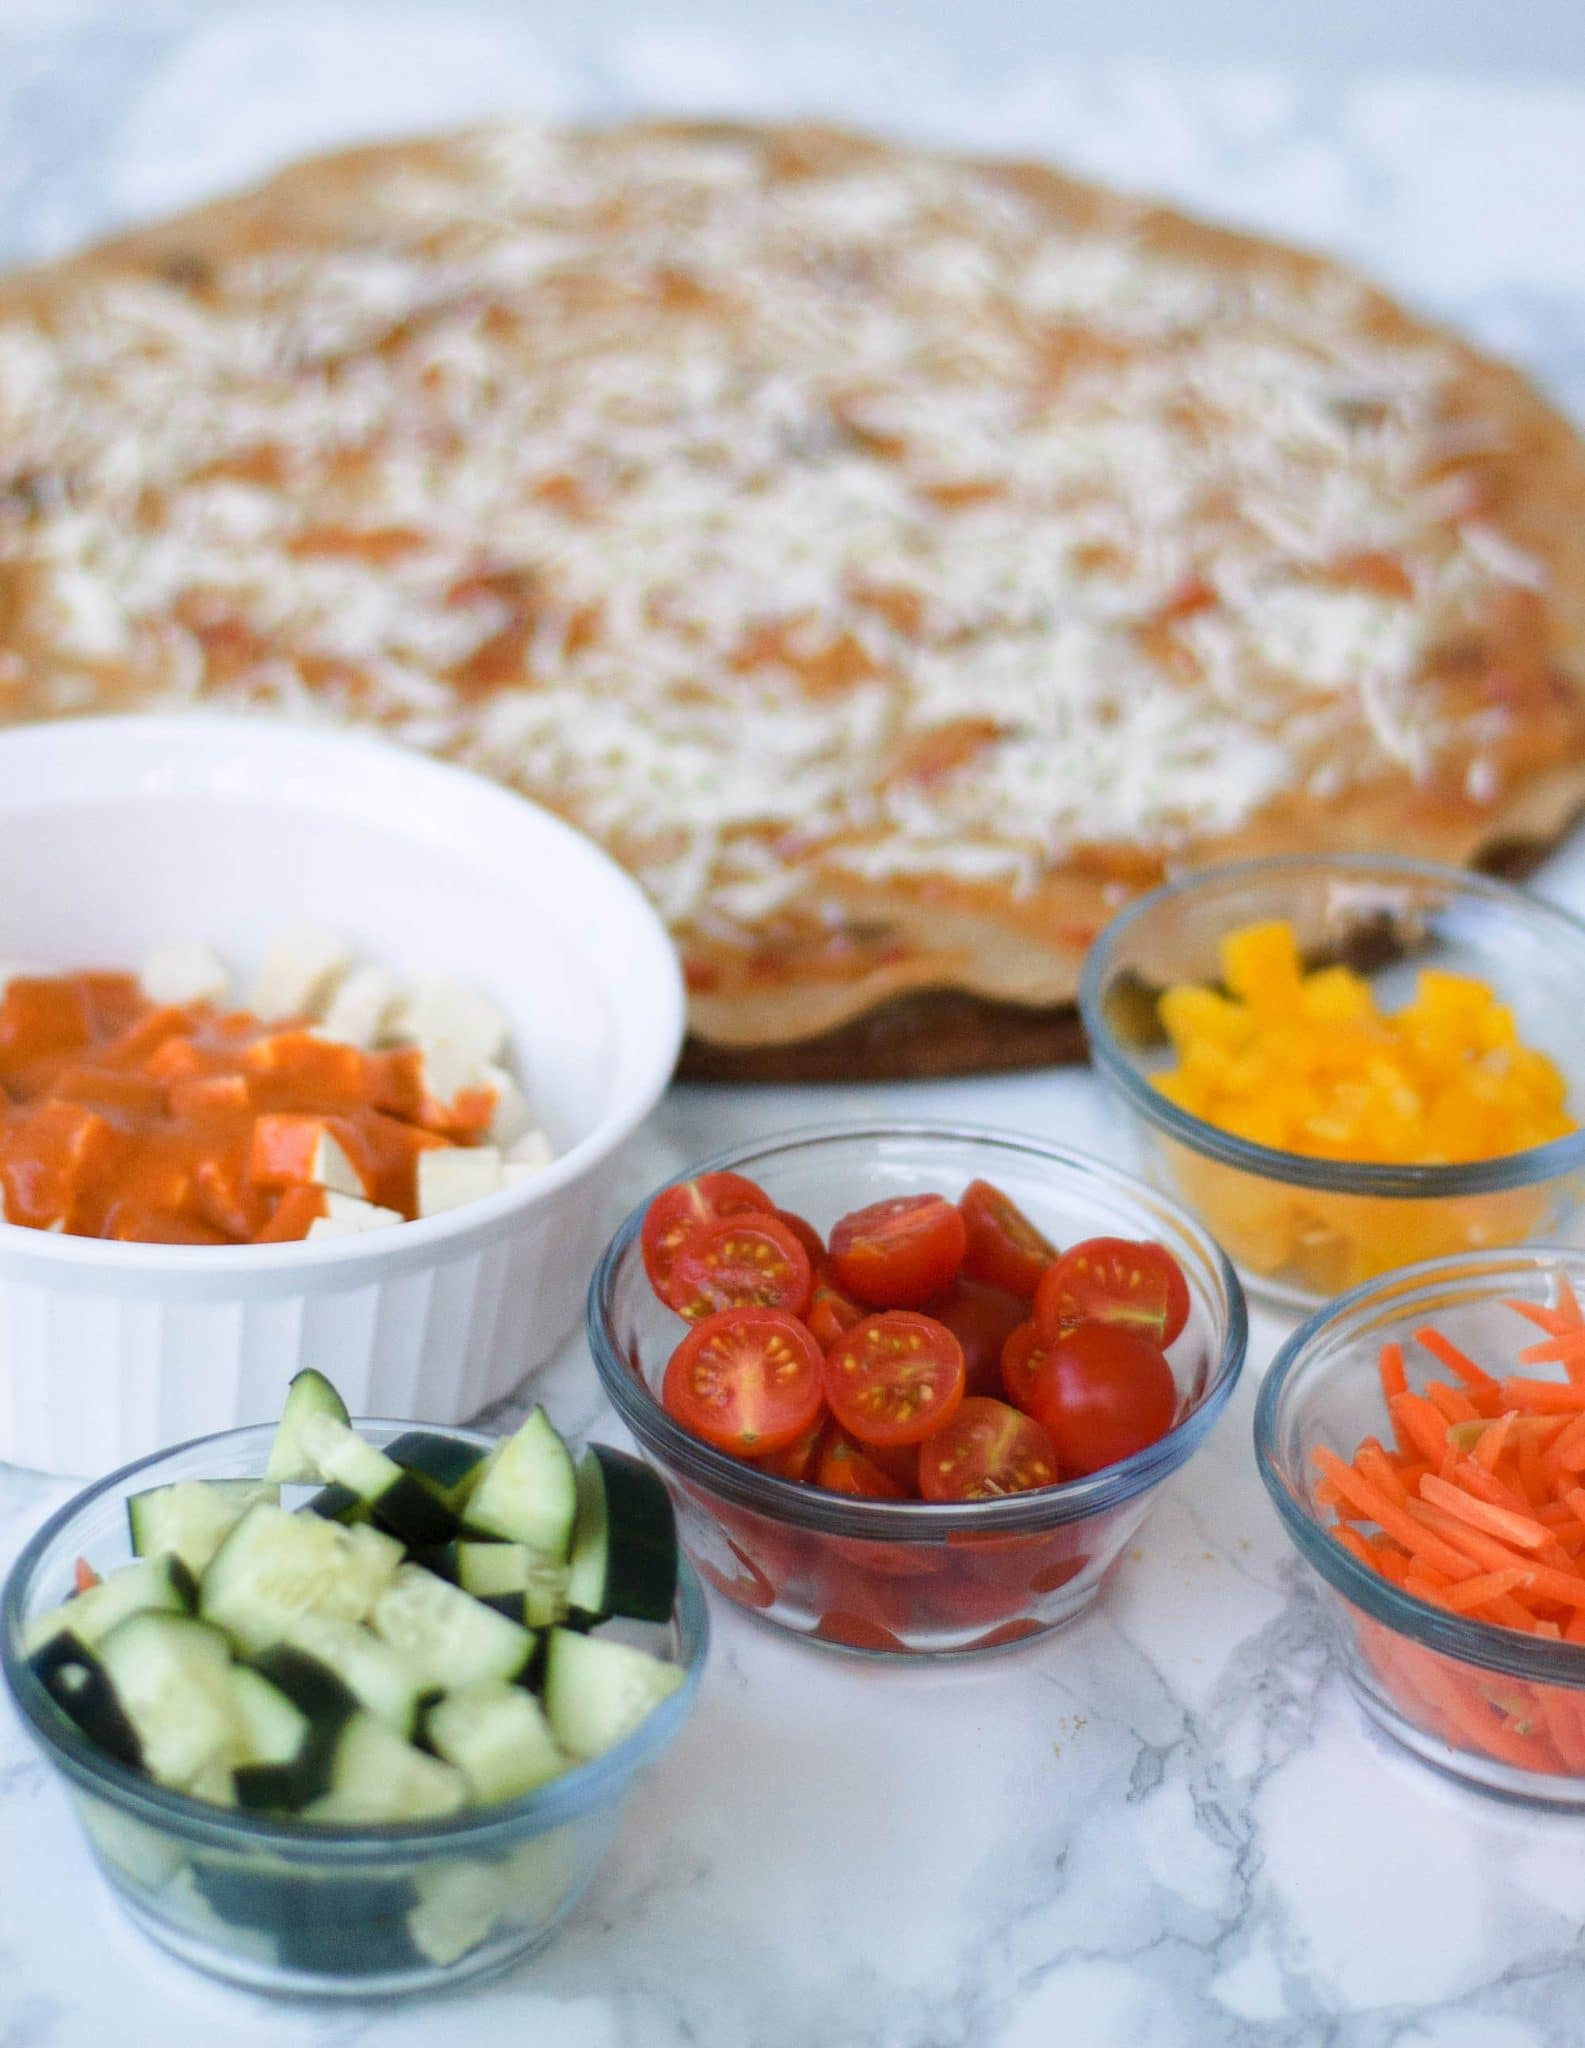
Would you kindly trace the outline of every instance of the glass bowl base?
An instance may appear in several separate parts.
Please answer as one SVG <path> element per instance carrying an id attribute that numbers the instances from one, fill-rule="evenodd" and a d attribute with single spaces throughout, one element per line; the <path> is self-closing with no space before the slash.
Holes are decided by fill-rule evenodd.
<path id="1" fill-rule="evenodd" d="M 1532 1810 L 1577 1815 L 1585 1812 L 1585 1778 L 1556 1777 L 1528 1771 L 1444 1743 L 1389 1707 L 1351 1672 L 1345 1672 L 1350 1692 L 1372 1725 L 1403 1751 L 1461 1788 Z"/>

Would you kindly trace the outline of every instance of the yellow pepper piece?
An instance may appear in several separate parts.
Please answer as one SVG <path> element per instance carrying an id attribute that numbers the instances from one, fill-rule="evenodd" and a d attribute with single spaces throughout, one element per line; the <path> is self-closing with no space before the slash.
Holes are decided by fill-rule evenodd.
<path id="1" fill-rule="evenodd" d="M 1249 1142 L 1313 1157 L 1345 1161 L 1436 1165 L 1500 1156 L 1548 1142 L 1578 1128 L 1566 1109 L 1567 1081 L 1550 1057 L 1520 1042 L 1513 1010 L 1479 979 L 1438 969 L 1420 971 L 1412 1000 L 1392 1014 L 1379 1009 L 1371 983 L 1344 965 L 1304 972 L 1295 931 L 1285 922 L 1265 922 L 1228 933 L 1218 949 L 1226 994 L 1207 986 L 1175 984 L 1160 999 L 1160 1018 L 1177 1058 L 1156 1083 L 1178 1106 Z M 1336 1196 L 1280 1187 L 1253 1174 L 1204 1162 L 1173 1146 L 1180 1181 L 1236 1258 L 1313 1290 L 1339 1286 L 1424 1256 L 1521 1238 L 1546 1208 L 1543 1190 L 1439 1201 Z"/>

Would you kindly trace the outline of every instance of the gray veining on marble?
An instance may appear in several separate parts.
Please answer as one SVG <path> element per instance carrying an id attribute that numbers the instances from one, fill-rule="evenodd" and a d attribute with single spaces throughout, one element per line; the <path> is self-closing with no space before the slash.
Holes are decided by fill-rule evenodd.
<path id="1" fill-rule="evenodd" d="M 1585 1863 L 1578 1827 L 1479 1801 L 1433 1778 L 1368 1732 L 1325 1657 L 1316 1611 L 1261 1494 L 1248 1445 L 1254 1386 L 1279 1331 L 1258 1318 L 1250 1375 L 1208 1448 L 1167 1492 L 1104 1607 L 1059 1641 L 966 1670 L 884 1671 L 785 1645 L 717 1605 L 717 1650 L 696 1717 L 662 1773 L 636 1797 L 611 1865 L 558 1946 L 525 1971 L 456 2001 L 335 2012 L 273 2005 L 213 1988 L 150 1951 L 104 1901 L 55 1785 L 0 1709 L 0 2048 L 410 2047 L 465 2025 L 477 2041 L 579 2048 L 1428 2048 L 1576 2048 L 1585 2037 Z M 1008 36 L 898 30 L 897 6 L 874 9 L 868 30 L 782 7 L 751 34 L 712 4 L 693 28 L 608 1 L 583 20 L 477 0 L 452 6 L 0 0 L 0 258 L 40 258 L 124 219 L 197 199 L 305 149 L 517 107 L 583 113 L 674 106 L 772 113 L 815 109 L 967 145 L 1037 153 L 1342 251 L 1524 361 L 1568 404 L 1585 409 L 1585 84 L 1490 75 L 1063 69 L 1054 37 L 1028 62 Z M 628 1161 L 629 1193 L 741 1134 L 897 1106 L 1104 1142 L 1111 1127 L 1087 1079 L 1069 1076 L 911 1087 L 672 1095 Z M 586 1353 L 574 1342 L 534 1389 L 569 1426 L 601 1416 Z M 67 1489 L 26 1474 L 0 1473 L 0 1561 Z M 1544 886 L 1585 908 L 1585 847 L 1554 861 Z"/>

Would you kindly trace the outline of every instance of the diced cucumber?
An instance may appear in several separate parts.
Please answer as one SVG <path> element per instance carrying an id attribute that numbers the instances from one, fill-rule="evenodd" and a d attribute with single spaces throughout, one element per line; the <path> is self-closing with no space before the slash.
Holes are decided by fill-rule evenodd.
<path id="1" fill-rule="evenodd" d="M 144 1611 L 184 1613 L 192 1610 L 196 1590 L 193 1576 L 179 1560 L 169 1555 L 136 1560 L 107 1575 L 99 1584 L 31 1620 L 25 1633 L 25 1648 L 33 1656 L 54 1638 L 67 1633 L 90 1648 L 130 1615 Z"/>
<path id="2" fill-rule="evenodd" d="M 456 1533 L 458 1520 L 442 1498 L 426 1482 L 401 1467 L 383 1451 L 361 1438 L 346 1424 L 326 1415 L 309 1416 L 302 1425 L 300 1442 L 320 1478 L 348 1489 L 365 1502 L 377 1521 L 406 1544 L 426 1545 L 443 1543 Z"/>
<path id="3" fill-rule="evenodd" d="M 234 1769 L 225 1752 L 221 1750 L 208 1760 L 190 1782 L 181 1788 L 194 1797 L 216 1806 L 233 1807 L 240 1803 L 235 1781 Z"/>
<path id="4" fill-rule="evenodd" d="M 472 1804 L 481 1805 L 517 1798 L 569 1769 L 571 1761 L 557 1745 L 537 1699 L 521 1688 L 497 1682 L 487 1682 L 448 1693 L 428 1710 L 424 1723 L 425 1740 L 433 1751 L 463 1773 Z"/>
<path id="5" fill-rule="evenodd" d="M 413 1881 L 418 1900 L 407 1916 L 412 1944 L 426 1960 L 445 1968 L 488 1939 L 515 1902 L 511 1868 L 508 1863 L 449 1858 L 416 1866 Z"/>
<path id="6" fill-rule="evenodd" d="M 231 1787 L 237 1802 L 250 1809 L 292 1809 L 319 1787 L 309 1783 L 311 1719 L 288 1695 L 260 1672 L 244 1666 L 233 1666 L 228 1676 L 238 1731 L 234 1751 Z"/>
<path id="7" fill-rule="evenodd" d="M 444 1690 L 492 1679 L 511 1680 L 525 1667 L 533 1651 L 534 1637 L 528 1630 L 416 1565 L 404 1564 L 373 1607 L 372 1624 L 377 1634 L 401 1653 L 425 1687 Z"/>
<path id="8" fill-rule="evenodd" d="M 485 1463 L 486 1454 L 463 1440 L 432 1431 L 415 1430 L 406 1432 L 386 1446 L 386 1454 L 397 1464 L 421 1479 L 459 1515 Z"/>
<path id="9" fill-rule="evenodd" d="M 465 1526 L 471 1532 L 526 1545 L 548 1559 L 560 1562 L 568 1557 L 577 1502 L 575 1474 L 570 1452 L 541 1409 L 537 1407 L 518 1430 L 491 1453 L 468 1501 Z"/>
<path id="10" fill-rule="evenodd" d="M 297 1373 L 290 1383 L 264 1476 L 268 1480 L 281 1483 L 309 1483 L 319 1476 L 301 1441 L 303 1424 L 311 1417 L 327 1416 L 346 1425 L 350 1420 L 346 1404 L 325 1376 L 311 1368 Z"/>
<path id="11" fill-rule="evenodd" d="M 239 1479 L 211 1481 L 181 1481 L 130 1496 L 127 1502 L 129 1534 L 134 1553 L 139 1557 L 176 1556 L 195 1576 L 202 1573 L 229 1532 L 252 1505 L 261 1500 L 279 1501 L 279 1487 L 262 1481 Z"/>
<path id="12" fill-rule="evenodd" d="M 370 1520 L 370 1512 L 365 1502 L 349 1488 L 338 1484 L 333 1484 L 319 1489 L 303 1505 L 300 1511 L 347 1524 Z"/>
<path id="13" fill-rule="evenodd" d="M 236 1756 L 242 1764 L 287 1764 L 298 1756 L 309 1729 L 309 1718 L 285 1693 L 257 1671 L 245 1666 L 234 1666 L 226 1673 L 237 1727 Z"/>
<path id="14" fill-rule="evenodd" d="M 368 1615 L 400 1564 L 403 1548 L 395 1539 L 371 1527 L 294 1514 L 265 1501 L 252 1507 L 227 1537 L 202 1578 L 198 1608 L 204 1618 L 230 1633 L 245 1652 L 258 1652 L 285 1635 L 298 1616 L 311 1613 L 356 1622 Z"/>
<path id="15" fill-rule="evenodd" d="M 564 1619 L 568 1610 L 568 1566 L 546 1560 L 523 1544 L 462 1540 L 452 1547 L 455 1581 L 476 1598 L 500 1605 L 501 1612 L 513 1612 L 530 1628 L 544 1628 Z"/>
<path id="16" fill-rule="evenodd" d="M 120 1704 L 99 1657 L 68 1631 L 62 1631 L 43 1644 L 30 1659 L 33 1669 L 52 1698 L 91 1740 L 134 1769 L 142 1768 L 143 1754 L 141 1740 Z"/>
<path id="17" fill-rule="evenodd" d="M 626 1644 L 558 1627 L 550 1632 L 546 1656 L 544 1703 L 548 1723 L 558 1743 L 575 1757 L 588 1761 L 616 1746 L 641 1725 L 651 1711 L 683 1685 L 682 1669 Z"/>
<path id="18" fill-rule="evenodd" d="M 407 1739 L 413 1732 L 425 1686 L 404 1655 L 364 1625 L 308 1614 L 296 1620 L 278 1648 L 312 1659 L 339 1682 L 355 1704 Z"/>
<path id="19" fill-rule="evenodd" d="M 577 1506 L 568 1589 L 569 1605 L 597 1617 L 619 1615 L 662 1623 L 670 1618 L 676 1590 L 677 1550 L 674 1511 L 665 1487 L 653 1469 L 632 1457 L 602 1444 L 588 1448 L 577 1469 Z"/>
<path id="20" fill-rule="evenodd" d="M 329 1758 L 327 1789 L 304 1810 L 308 1818 L 340 1823 L 410 1821 L 440 1816 L 457 1810 L 465 1803 L 466 1787 L 461 1774 L 449 1765 L 417 1750 L 372 1716 L 355 1712 L 340 1730 Z"/>
<path id="21" fill-rule="evenodd" d="M 168 1613 L 144 1612 L 130 1616 L 107 1635 L 99 1647 L 100 1660 L 120 1706 L 139 1737 L 143 1768 L 161 1784 L 187 1788 L 216 1760 L 228 1765 L 236 1734 L 236 1721 L 228 1679 L 232 1652 L 223 1633 L 201 1621 Z"/>

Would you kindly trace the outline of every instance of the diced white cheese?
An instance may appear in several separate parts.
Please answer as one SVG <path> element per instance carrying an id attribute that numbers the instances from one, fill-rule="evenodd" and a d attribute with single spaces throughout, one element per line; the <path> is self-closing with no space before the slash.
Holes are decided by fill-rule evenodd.
<path id="1" fill-rule="evenodd" d="M 510 1146 L 532 1126 L 525 1096 L 513 1076 L 503 1066 L 488 1062 L 480 1070 L 474 1085 L 486 1086 L 494 1092 L 496 1101 L 488 1131 L 490 1142 L 500 1146 Z"/>
<path id="2" fill-rule="evenodd" d="M 423 1219 L 497 1193 L 503 1182 L 503 1167 L 500 1152 L 492 1146 L 473 1147 L 442 1147 L 420 1152 L 417 1164 L 418 1214 Z"/>
<path id="3" fill-rule="evenodd" d="M 478 1066 L 448 1040 L 426 1042 L 420 1046 L 420 1085 L 427 1102 L 449 1107 L 463 1090 L 489 1085 L 482 1080 Z"/>
<path id="4" fill-rule="evenodd" d="M 479 991 L 440 977 L 420 980 L 400 999 L 388 1028 L 405 1040 L 420 1043 L 447 1042 L 475 1066 L 496 1059 L 505 1045 L 510 1028 L 507 1016 Z"/>
<path id="5" fill-rule="evenodd" d="M 378 1041 L 399 998 L 399 990 L 393 978 L 377 966 L 364 966 L 353 971 L 342 982 L 322 1014 L 319 1030 L 326 1038 L 366 1049 Z"/>
<path id="6" fill-rule="evenodd" d="M 317 1139 L 308 1167 L 308 1178 L 316 1185 L 340 1195 L 361 1198 L 366 1194 L 364 1182 L 346 1151 L 328 1129 L 322 1129 Z"/>
<path id="7" fill-rule="evenodd" d="M 357 1197 L 329 1191 L 326 1195 L 326 1213 L 309 1224 L 307 1239 L 313 1240 L 358 1234 L 395 1225 L 405 1220 L 399 1212 L 370 1203 Z"/>
<path id="8" fill-rule="evenodd" d="M 206 943 L 191 938 L 166 941 L 151 948 L 143 958 L 138 977 L 147 996 L 156 1004 L 224 1003 L 229 991 L 229 976 L 225 965 Z"/>
<path id="9" fill-rule="evenodd" d="M 506 1154 L 507 1169 L 519 1169 L 514 1177 L 523 1179 L 527 1172 L 539 1172 L 551 1164 L 556 1156 L 548 1136 L 538 1127 L 532 1126 L 512 1143 Z"/>
<path id="10" fill-rule="evenodd" d="M 298 924 L 281 931 L 270 945 L 259 968 L 251 999 L 251 1010 L 265 1022 L 299 1016 L 318 1016 L 329 1000 L 351 961 L 345 942 L 332 933 L 311 924 Z"/>

